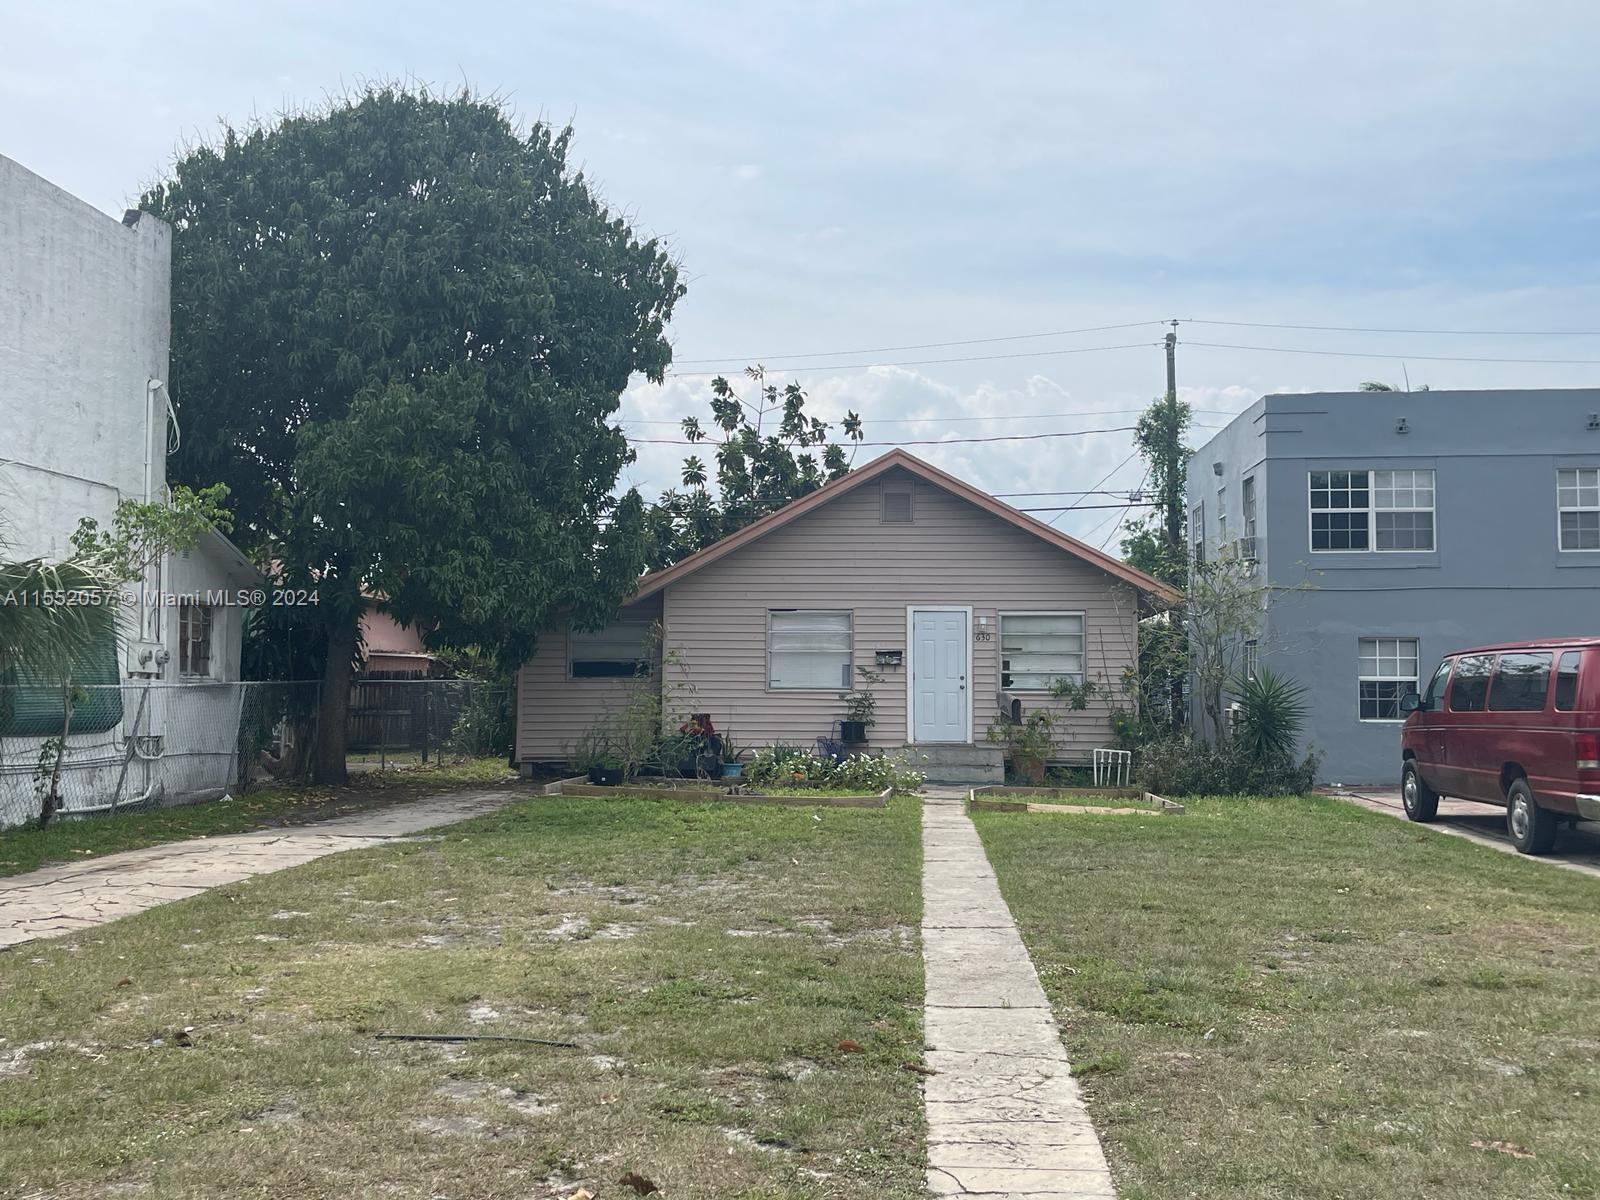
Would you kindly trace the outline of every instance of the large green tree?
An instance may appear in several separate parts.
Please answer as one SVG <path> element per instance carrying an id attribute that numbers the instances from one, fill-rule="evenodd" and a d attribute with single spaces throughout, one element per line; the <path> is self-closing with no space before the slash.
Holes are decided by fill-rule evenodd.
<path id="1" fill-rule="evenodd" d="M 608 210 L 567 162 L 570 132 L 538 124 L 522 130 L 498 101 L 383 86 L 268 125 L 233 129 L 185 154 L 141 203 L 174 225 L 173 392 L 185 433 L 171 470 L 182 481 L 228 484 L 239 536 L 277 564 L 284 583 L 316 586 L 324 668 L 316 776 L 326 782 L 344 778 L 344 727 L 363 590 L 381 593 L 399 620 L 417 623 L 435 645 L 480 645 L 515 663 L 563 608 L 585 624 L 602 621 L 631 587 L 643 560 L 643 507 L 634 493 L 615 494 L 618 473 L 633 455 L 612 417 L 632 373 L 660 380 L 671 357 L 663 328 L 683 290 L 669 255 Z"/>

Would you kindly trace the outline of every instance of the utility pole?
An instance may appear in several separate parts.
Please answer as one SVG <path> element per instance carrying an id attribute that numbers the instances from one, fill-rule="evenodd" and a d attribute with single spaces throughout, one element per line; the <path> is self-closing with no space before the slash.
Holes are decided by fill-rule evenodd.
<path id="1" fill-rule="evenodd" d="M 1179 470 L 1169 470 L 1166 475 L 1166 494 L 1160 498 L 1165 508 L 1165 531 L 1169 562 L 1182 562 L 1186 556 L 1183 532 L 1183 513 L 1185 498 L 1182 491 L 1185 472 Z M 1165 337 L 1167 386 L 1165 399 L 1166 421 L 1171 430 L 1175 448 L 1179 444 L 1182 435 L 1177 417 L 1176 354 L 1178 320 L 1174 318 L 1171 322 L 1172 328 Z"/>

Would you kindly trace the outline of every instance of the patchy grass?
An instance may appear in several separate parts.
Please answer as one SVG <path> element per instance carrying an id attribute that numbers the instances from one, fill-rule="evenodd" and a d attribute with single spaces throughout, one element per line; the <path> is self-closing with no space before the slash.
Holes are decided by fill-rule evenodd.
<path id="1" fill-rule="evenodd" d="M 503 758 L 468 759 L 424 768 L 352 774 L 348 785 L 336 788 L 301 786 L 254 790 L 227 800 L 59 821 L 45 830 L 25 828 L 0 831 L 0 877 L 30 871 L 51 862 L 75 861 L 120 851 L 191 838 L 313 822 L 458 788 L 477 787 L 514 779 Z"/>
<path id="2" fill-rule="evenodd" d="M 633 1196 L 616 1182 L 629 1170 L 656 1182 L 669 1197 L 921 1197 L 923 1153 L 918 1078 L 901 1066 L 921 1056 L 920 851 L 917 805 L 897 800 L 890 809 L 812 811 L 669 802 L 643 805 L 540 796 L 422 839 L 332 857 L 168 905 L 79 935 L 0 953 L 0 1179 L 24 1195 L 192 1197 L 533 1197 L 569 1195 L 581 1185 L 603 1197 Z M 577 1043 L 578 1049 L 512 1042 L 435 1043 L 375 1041 L 374 1032 L 506 1034 Z"/>
<path id="3" fill-rule="evenodd" d="M 1125 1200 L 1464 1197 L 1505 1200 L 1600 1195 L 1600 1070 L 1595 998 L 1600 995 L 1600 889 L 1594 881 L 1406 825 L 1331 799 L 1195 800 L 1182 820 L 979 814 L 974 817 L 1076 1061 L 1089 1067 L 1083 1082 Z"/>

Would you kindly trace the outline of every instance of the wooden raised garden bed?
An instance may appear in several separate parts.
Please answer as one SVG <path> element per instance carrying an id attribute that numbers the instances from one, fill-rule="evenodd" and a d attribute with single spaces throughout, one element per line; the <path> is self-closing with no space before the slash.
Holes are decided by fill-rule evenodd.
<path id="1" fill-rule="evenodd" d="M 997 785 L 974 788 L 969 795 L 968 804 L 969 810 L 988 811 L 1112 815 L 1183 814 L 1183 805 L 1154 794 L 1131 788 L 1056 788 Z M 1108 799 L 1120 800 L 1115 806 L 1096 802 Z"/>

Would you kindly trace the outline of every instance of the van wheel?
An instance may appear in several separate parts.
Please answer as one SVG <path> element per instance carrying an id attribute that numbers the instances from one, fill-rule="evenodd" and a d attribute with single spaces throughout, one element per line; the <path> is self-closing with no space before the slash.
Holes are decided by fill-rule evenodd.
<path id="1" fill-rule="evenodd" d="M 1406 815 L 1412 822 L 1433 822 L 1437 816 L 1439 796 L 1422 778 L 1414 761 L 1406 761 L 1402 775 L 1402 800 Z"/>
<path id="2" fill-rule="evenodd" d="M 1507 826 L 1512 842 L 1520 853 L 1537 855 L 1548 853 L 1553 847 L 1559 823 L 1559 815 L 1538 806 L 1525 779 L 1519 777 L 1511 783 L 1507 793 Z"/>

